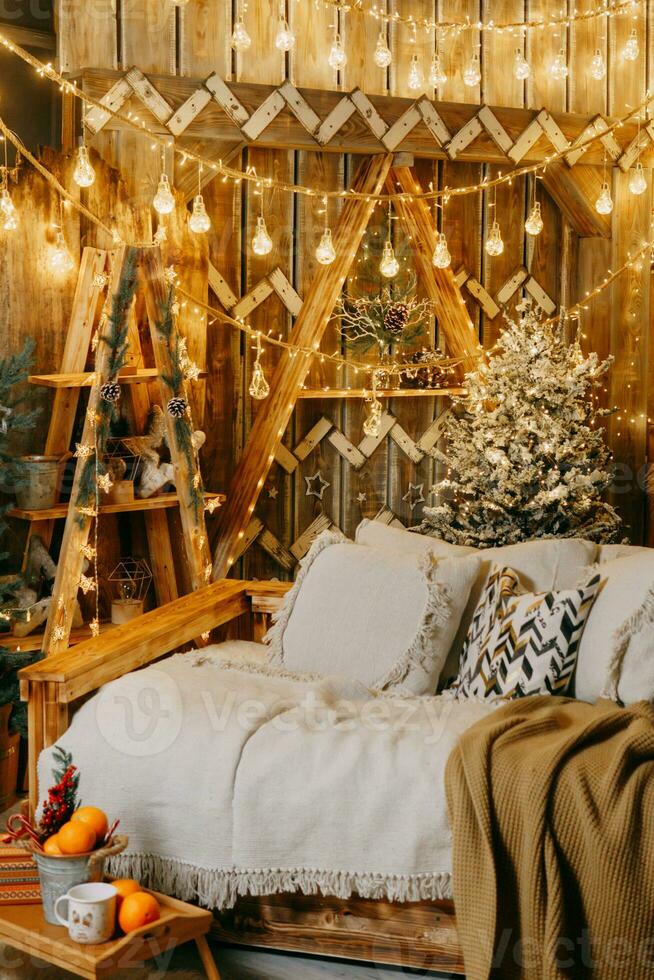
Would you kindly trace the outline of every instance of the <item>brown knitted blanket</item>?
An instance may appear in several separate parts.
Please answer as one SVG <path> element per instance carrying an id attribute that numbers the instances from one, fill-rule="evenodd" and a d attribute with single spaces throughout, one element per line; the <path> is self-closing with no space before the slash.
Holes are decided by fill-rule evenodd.
<path id="1" fill-rule="evenodd" d="M 465 732 L 447 762 L 446 786 L 454 843 L 454 896 L 467 979 L 536 980 L 651 980 L 654 976 L 654 706 L 644 701 L 625 709 L 605 700 L 592 705 L 568 699 L 543 696 L 512 701 Z"/>

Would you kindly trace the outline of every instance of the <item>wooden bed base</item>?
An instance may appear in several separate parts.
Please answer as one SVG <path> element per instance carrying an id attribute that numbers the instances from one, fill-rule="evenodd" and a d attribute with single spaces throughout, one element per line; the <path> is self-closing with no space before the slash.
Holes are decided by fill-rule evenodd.
<path id="1" fill-rule="evenodd" d="M 270 615 L 278 608 L 291 583 L 221 580 L 193 593 L 20 671 L 21 698 L 28 703 L 29 745 L 29 802 L 32 815 L 37 805 L 37 762 L 40 751 L 56 742 L 68 727 L 76 706 L 103 684 L 156 661 L 171 652 L 194 644 L 202 633 L 217 631 L 212 639 L 236 638 L 260 640 L 267 628 Z M 355 897 L 345 900 L 329 897 L 285 894 L 265 897 L 242 897 L 234 909 L 216 915 L 213 933 L 223 941 L 257 947 L 293 951 L 458 974 L 464 974 L 453 902 L 394 903 Z"/>

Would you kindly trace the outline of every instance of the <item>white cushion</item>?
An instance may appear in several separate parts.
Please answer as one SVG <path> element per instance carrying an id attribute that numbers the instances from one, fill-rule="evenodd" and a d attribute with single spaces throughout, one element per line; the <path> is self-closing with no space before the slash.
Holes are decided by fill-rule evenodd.
<path id="1" fill-rule="evenodd" d="M 632 557 L 635 555 L 645 553 L 652 553 L 653 549 L 640 546 L 635 546 L 623 544 L 600 545 L 598 561 L 603 564 L 603 563 L 624 557 Z"/>
<path id="2" fill-rule="evenodd" d="M 420 556 L 364 547 L 348 541 L 339 533 L 327 531 L 316 540 L 302 564 L 301 571 L 264 641 L 270 644 L 272 661 L 294 671 L 322 674 L 340 674 L 357 680 L 371 688 L 396 689 L 415 694 L 433 693 L 478 570 L 478 558 L 436 561 L 432 555 Z"/>
<path id="3" fill-rule="evenodd" d="M 620 652 L 621 638 L 625 640 L 624 658 L 617 676 L 617 695 L 626 705 L 641 699 L 654 699 L 654 604 L 651 599 L 654 588 L 654 549 L 636 549 L 636 554 L 603 563 L 599 568 L 603 581 L 581 641 L 575 683 L 575 696 L 582 700 L 593 702 L 603 695 L 615 693 L 610 684 L 613 661 Z"/>
<path id="4" fill-rule="evenodd" d="M 408 531 L 404 528 L 394 527 L 375 520 L 363 519 L 355 531 L 355 540 L 357 544 L 406 553 L 421 555 L 430 553 L 440 557 L 457 557 L 476 553 L 477 549 L 467 546 L 453 545 L 439 539 Z"/>

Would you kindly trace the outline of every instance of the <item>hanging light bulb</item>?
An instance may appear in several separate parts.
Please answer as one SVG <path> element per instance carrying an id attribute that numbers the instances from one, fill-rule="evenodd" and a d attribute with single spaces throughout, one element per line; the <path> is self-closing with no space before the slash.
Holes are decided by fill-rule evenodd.
<path id="1" fill-rule="evenodd" d="M 58 228 L 56 238 L 49 260 L 50 268 L 55 272 L 63 274 L 71 271 L 75 266 L 74 260 L 68 248 L 62 229 Z"/>
<path id="2" fill-rule="evenodd" d="M 374 61 L 377 67 L 384 69 L 389 67 L 392 62 L 392 54 L 387 42 L 386 36 L 383 30 L 381 31 L 378 37 L 374 54 Z"/>
<path id="3" fill-rule="evenodd" d="M 296 39 L 294 33 L 290 28 L 282 10 L 275 40 L 275 45 L 277 49 L 283 52 L 289 51 L 295 44 Z"/>
<path id="4" fill-rule="evenodd" d="M 95 178 L 95 172 L 90 162 L 87 147 L 82 143 L 79 147 L 77 160 L 73 175 L 73 179 L 79 187 L 88 187 L 94 184 Z"/>
<path id="5" fill-rule="evenodd" d="M 541 213 L 541 206 L 540 202 L 536 201 L 533 204 L 531 211 L 525 223 L 525 229 L 527 233 L 533 236 L 537 236 L 542 232 L 544 225 Z"/>
<path id="6" fill-rule="evenodd" d="M 315 256 L 318 262 L 323 265 L 329 265 L 333 263 L 336 258 L 336 252 L 333 243 L 331 229 L 327 226 L 323 232 L 321 239 L 315 251 Z"/>
<path id="7" fill-rule="evenodd" d="M 268 232 L 263 214 L 257 218 L 257 224 L 254 236 L 252 242 L 252 247 L 255 254 L 260 255 L 265 255 L 270 253 L 273 247 L 273 243 Z"/>
<path id="8" fill-rule="evenodd" d="M 635 61 L 639 55 L 639 43 L 636 28 L 633 27 L 622 51 L 622 59 L 629 61 Z"/>
<path id="9" fill-rule="evenodd" d="M 433 253 L 432 260 L 433 265 L 437 268 L 443 269 L 449 267 L 451 263 L 451 256 L 449 251 L 445 234 L 442 232 L 438 235 L 435 248 Z"/>
<path id="10" fill-rule="evenodd" d="M 466 66 L 463 73 L 463 80 L 465 85 L 469 87 L 475 87 L 481 80 L 481 73 L 480 69 L 479 56 L 477 52 L 475 52 Z"/>
<path id="11" fill-rule="evenodd" d="M 263 400 L 269 395 L 270 387 L 265 377 L 261 361 L 261 357 L 263 352 L 261 342 L 260 334 L 258 332 L 256 336 L 257 345 L 256 349 L 257 351 L 256 358 L 253 367 L 253 374 L 249 388 L 249 392 L 252 397 L 257 400 Z"/>
<path id="12" fill-rule="evenodd" d="M 387 278 L 392 278 L 396 276 L 399 271 L 399 263 L 395 256 L 393 247 L 391 241 L 387 240 L 384 245 L 382 257 L 379 268 L 380 273 Z"/>
<path id="13" fill-rule="evenodd" d="M 211 227 L 211 220 L 206 211 L 205 203 L 201 194 L 197 194 L 194 199 L 192 214 L 189 220 L 189 227 L 191 231 L 198 234 L 207 233 Z"/>
<path id="14" fill-rule="evenodd" d="M 442 65 L 440 57 L 438 53 L 435 53 L 432 58 L 429 76 L 429 82 L 435 89 L 447 83 L 448 77 Z"/>
<path id="15" fill-rule="evenodd" d="M 504 244 L 501 235 L 500 225 L 496 219 L 492 224 L 489 236 L 485 244 L 485 250 L 489 256 L 497 256 L 503 253 L 504 249 Z"/>
<path id="16" fill-rule="evenodd" d="M 382 405 L 378 398 L 374 390 L 373 395 L 369 400 L 369 413 L 363 423 L 363 431 L 365 435 L 375 438 L 380 434 L 381 430 L 383 410 Z"/>
<path id="17" fill-rule="evenodd" d="M 418 54 L 414 52 L 412 56 L 408 77 L 408 88 L 414 91 L 422 89 L 424 86 L 424 77 Z"/>
<path id="18" fill-rule="evenodd" d="M 610 190 L 609 185 L 606 181 L 604 181 L 599 195 L 595 203 L 595 208 L 598 213 L 603 214 L 610 214 L 613 209 L 613 203 Z"/>
<path id="19" fill-rule="evenodd" d="M 557 80 L 563 80 L 567 78 L 569 72 L 567 66 L 565 52 L 562 47 L 550 66 L 550 73 L 553 78 Z"/>
<path id="20" fill-rule="evenodd" d="M 333 70 L 342 70 L 345 66 L 347 62 L 347 56 L 341 41 L 340 35 L 337 32 L 334 37 L 328 58 L 328 63 Z"/>
<path id="21" fill-rule="evenodd" d="M 252 42 L 245 26 L 242 14 L 236 19 L 231 39 L 231 47 L 237 52 L 243 52 L 249 49 Z"/>
<path id="22" fill-rule="evenodd" d="M 526 80 L 530 75 L 531 69 L 521 50 L 518 48 L 515 53 L 513 68 L 514 77 L 518 80 Z"/>
<path id="23" fill-rule="evenodd" d="M 153 206 L 157 213 L 161 215 L 168 214 L 172 212 L 175 206 L 175 200 L 166 174 L 162 172 L 160 178 L 156 194 L 153 200 Z"/>
<path id="24" fill-rule="evenodd" d="M 647 187 L 647 182 L 644 173 L 642 164 L 639 160 L 630 174 L 629 185 L 629 191 L 635 195 L 640 195 L 646 191 Z"/>
<path id="25" fill-rule="evenodd" d="M 596 80 L 602 80 L 606 74 L 606 64 L 602 52 L 597 48 L 591 60 L 590 67 L 590 75 Z"/>
<path id="26" fill-rule="evenodd" d="M 10 196 L 7 187 L 4 185 L 0 191 L 0 214 L 2 217 L 2 226 L 4 231 L 12 231 L 16 229 L 18 225 L 18 221 L 16 209 Z"/>

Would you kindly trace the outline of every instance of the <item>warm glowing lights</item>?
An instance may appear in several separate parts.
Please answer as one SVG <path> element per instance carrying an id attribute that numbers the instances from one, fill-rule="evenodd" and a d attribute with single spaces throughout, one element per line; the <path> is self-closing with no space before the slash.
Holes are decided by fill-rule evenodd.
<path id="1" fill-rule="evenodd" d="M 211 227 L 211 220 L 206 211 L 205 203 L 201 194 L 197 194 L 194 199 L 193 208 L 189 221 L 189 227 L 191 231 L 197 234 L 207 233 Z"/>
<path id="2" fill-rule="evenodd" d="M 534 202 L 530 213 L 525 223 L 525 229 L 529 235 L 536 236 L 542 232 L 544 225 L 541 212 L 541 206 L 540 202 Z"/>
<path id="3" fill-rule="evenodd" d="M 489 256 L 498 256 L 504 252 L 504 243 L 502 239 L 500 226 L 497 220 L 492 223 L 489 236 L 486 241 L 485 246 L 485 250 Z"/>
<path id="4" fill-rule="evenodd" d="M 157 190 L 153 200 L 153 206 L 159 215 L 163 215 L 171 213 L 174 209 L 175 205 L 175 200 L 170 185 L 168 176 L 162 171 Z"/>
<path id="5" fill-rule="evenodd" d="M 79 147 L 76 165 L 73 174 L 73 179 L 79 187 L 84 188 L 92 186 L 95 180 L 95 172 L 90 162 L 87 147 L 83 144 Z"/>
<path id="6" fill-rule="evenodd" d="M 599 195 L 595 203 L 595 208 L 598 213 L 605 215 L 607 215 L 611 213 L 613 209 L 613 202 L 610 189 L 608 182 L 604 181 Z"/>
<path id="7" fill-rule="evenodd" d="M 635 61 L 639 55 L 639 43 L 636 28 L 632 28 L 629 36 L 622 50 L 622 58 L 627 61 Z"/>
<path id="8" fill-rule="evenodd" d="M 602 52 L 597 48 L 591 60 L 590 71 L 591 76 L 596 80 L 601 81 L 606 75 L 606 64 Z"/>
<path id="9" fill-rule="evenodd" d="M 439 54 L 435 53 L 433 56 L 430 68 L 429 77 L 429 82 L 434 88 L 438 88 L 446 83 L 448 79 L 447 73 L 445 71 Z"/>
<path id="10" fill-rule="evenodd" d="M 385 33 L 381 31 L 378 37 L 374 54 L 374 61 L 377 67 L 384 69 L 388 68 L 392 62 L 392 54 L 387 42 Z"/>
<path id="11" fill-rule="evenodd" d="M 631 193 L 638 196 L 644 193 L 647 188 L 647 183 L 642 164 L 639 160 L 631 171 L 628 186 Z"/>
<path id="12" fill-rule="evenodd" d="M 424 76 L 418 55 L 414 52 L 412 56 L 408 76 L 408 87 L 413 91 L 420 91 L 424 86 Z"/>
<path id="13" fill-rule="evenodd" d="M 65 274 L 69 272 L 74 268 L 75 264 L 74 260 L 68 248 L 62 229 L 58 227 L 55 241 L 50 255 L 49 264 L 52 271 L 61 274 Z"/>
<path id="14" fill-rule="evenodd" d="M 399 273 L 399 263 L 395 255 L 391 240 L 387 240 L 384 245 L 382 257 L 379 266 L 380 273 L 386 278 L 393 278 Z"/>
<path id="15" fill-rule="evenodd" d="M 336 32 L 331 46 L 328 58 L 328 63 L 331 68 L 335 70 L 342 70 L 345 66 L 347 62 L 347 56 L 341 40 L 340 35 Z"/>
<path id="16" fill-rule="evenodd" d="M 247 51 L 250 47 L 252 42 L 244 23 L 242 14 L 236 20 L 231 38 L 231 46 L 236 52 L 241 53 Z"/>
<path id="17" fill-rule="evenodd" d="M 331 229 L 326 227 L 323 232 L 321 239 L 315 251 L 315 256 L 318 262 L 323 265 L 329 265 L 333 263 L 336 258 L 336 252 L 333 243 Z"/>
<path id="18" fill-rule="evenodd" d="M 447 240 L 445 235 L 442 231 L 438 236 L 435 248 L 433 253 L 432 260 L 433 265 L 437 268 L 443 269 L 449 267 L 451 263 L 451 255 L 448 248 Z"/>
<path id="19" fill-rule="evenodd" d="M 17 211 L 6 186 L 3 186 L 0 190 L 0 219 L 4 231 L 12 231 L 16 229 L 18 225 Z"/>
<path id="20" fill-rule="evenodd" d="M 550 75 L 556 80 L 565 80 L 569 74 L 569 70 L 567 65 L 565 52 L 562 47 L 550 66 Z"/>
<path id="21" fill-rule="evenodd" d="M 249 388 L 249 392 L 252 398 L 256 400 L 263 400 L 268 396 L 270 389 L 269 385 L 265 377 L 261 361 L 263 351 L 260 334 L 257 331 L 256 338 L 256 355 L 251 382 Z"/>
<path id="22" fill-rule="evenodd" d="M 255 254 L 263 256 L 268 254 L 272 251 L 273 243 L 267 229 L 264 217 L 262 213 L 257 219 L 257 223 L 252 242 L 252 247 Z"/>
<path id="23" fill-rule="evenodd" d="M 279 21 L 275 41 L 275 45 L 278 50 L 282 52 L 288 52 L 294 47 L 296 39 L 294 33 L 290 28 L 282 10 Z"/>
<path id="24" fill-rule="evenodd" d="M 468 87 L 473 87 L 479 84 L 481 80 L 481 75 L 479 58 L 479 54 L 475 52 L 465 67 L 463 73 L 463 78 L 464 84 Z"/>
<path id="25" fill-rule="evenodd" d="M 527 79 L 530 75 L 530 66 L 520 49 L 516 49 L 513 66 L 513 73 L 515 78 L 521 81 Z"/>

